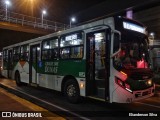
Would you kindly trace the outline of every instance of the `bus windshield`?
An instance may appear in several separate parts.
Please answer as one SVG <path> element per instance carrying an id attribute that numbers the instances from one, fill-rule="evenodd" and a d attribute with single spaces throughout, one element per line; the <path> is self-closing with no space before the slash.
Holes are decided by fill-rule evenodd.
<path id="1" fill-rule="evenodd" d="M 116 56 L 114 60 L 116 68 L 123 69 L 133 69 L 144 68 L 148 68 L 149 62 L 148 64 L 149 60 L 148 49 L 147 40 L 139 40 L 141 41 L 137 41 L 131 42 L 121 43 L 121 49 L 118 55 Z"/>

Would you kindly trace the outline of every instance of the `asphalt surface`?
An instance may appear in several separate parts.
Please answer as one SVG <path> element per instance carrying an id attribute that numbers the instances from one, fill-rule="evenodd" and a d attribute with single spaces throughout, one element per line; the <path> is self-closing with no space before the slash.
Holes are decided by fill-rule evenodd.
<path id="1" fill-rule="evenodd" d="M 61 93 L 54 91 L 42 88 L 30 87 L 32 86 L 25 85 L 21 87 L 16 86 L 15 82 L 14 80 L 4 79 L 0 79 L 0 87 L 1 87 L 11 93 L 15 94 L 20 97 L 40 106 L 52 112 L 64 117 L 66 119 L 83 119 L 87 120 L 91 119 L 95 120 L 100 119 L 104 120 L 109 119 L 107 120 L 117 119 L 115 120 L 122 118 L 127 120 L 128 118 L 132 120 L 132 119 L 137 120 L 135 119 L 146 120 L 151 119 L 153 120 L 155 119 L 159 120 L 160 118 L 160 87 L 158 84 L 156 87 L 156 93 L 153 97 L 133 103 L 125 104 L 114 104 L 98 101 L 92 99 L 84 98 L 81 103 L 77 104 L 72 104 L 67 101 Z M 132 117 L 128 115 L 133 113 L 137 114 L 138 113 L 151 115 L 148 117 Z"/>
<path id="2" fill-rule="evenodd" d="M 19 120 L 23 118 L 25 120 L 37 119 L 40 120 L 53 120 L 51 119 L 58 120 L 64 120 L 66 119 L 62 117 L 57 115 L 57 114 L 52 113 L 45 109 L 30 102 L 17 96 L 6 91 L 5 89 L 1 88 L 0 89 L 0 120 L 3 119 L 14 119 Z"/>

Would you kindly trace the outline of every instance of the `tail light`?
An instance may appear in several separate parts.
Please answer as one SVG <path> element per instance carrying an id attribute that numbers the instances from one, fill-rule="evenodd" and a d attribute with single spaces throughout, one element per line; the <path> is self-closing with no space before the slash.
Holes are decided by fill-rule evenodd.
<path id="1" fill-rule="evenodd" d="M 123 81 L 120 79 L 116 77 L 115 80 L 116 83 L 123 88 L 132 93 L 132 92 L 131 88 L 129 84 L 125 83 L 125 81 Z"/>

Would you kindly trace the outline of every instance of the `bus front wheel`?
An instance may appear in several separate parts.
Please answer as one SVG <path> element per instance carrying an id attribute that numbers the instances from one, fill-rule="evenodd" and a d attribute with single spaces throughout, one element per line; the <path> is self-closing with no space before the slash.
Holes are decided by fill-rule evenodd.
<path id="1" fill-rule="evenodd" d="M 64 86 L 64 93 L 69 102 L 74 103 L 78 103 L 80 99 L 80 92 L 79 87 L 76 81 L 71 79 L 67 80 Z"/>
<path id="2" fill-rule="evenodd" d="M 15 75 L 15 79 L 17 86 L 21 86 L 22 84 L 20 79 L 20 75 L 19 72 L 16 72 Z"/>

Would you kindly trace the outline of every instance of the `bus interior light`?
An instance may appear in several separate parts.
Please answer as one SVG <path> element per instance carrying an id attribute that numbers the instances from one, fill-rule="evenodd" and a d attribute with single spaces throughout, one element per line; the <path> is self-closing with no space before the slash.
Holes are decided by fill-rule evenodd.
<path id="1" fill-rule="evenodd" d="M 40 51 L 40 47 L 37 47 L 37 50 Z"/>

